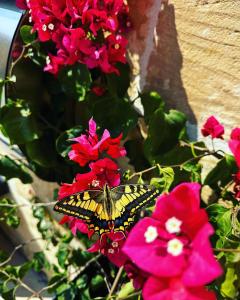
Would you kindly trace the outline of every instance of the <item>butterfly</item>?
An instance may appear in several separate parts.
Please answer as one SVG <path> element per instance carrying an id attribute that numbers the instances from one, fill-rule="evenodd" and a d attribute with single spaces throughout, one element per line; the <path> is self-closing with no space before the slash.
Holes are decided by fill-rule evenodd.
<path id="1" fill-rule="evenodd" d="M 159 195 L 159 191 L 155 188 L 149 185 L 133 184 L 129 184 L 127 185 L 122 185 L 112 188 L 107 185 L 104 186 L 102 190 L 88 190 L 71 195 L 62 199 L 55 204 L 54 210 L 58 212 L 84 220 L 88 224 L 88 228 L 101 236 L 102 234 L 111 232 L 112 231 L 117 232 L 119 231 L 124 233 L 135 220 L 135 217 L 142 208 L 149 204 Z"/>

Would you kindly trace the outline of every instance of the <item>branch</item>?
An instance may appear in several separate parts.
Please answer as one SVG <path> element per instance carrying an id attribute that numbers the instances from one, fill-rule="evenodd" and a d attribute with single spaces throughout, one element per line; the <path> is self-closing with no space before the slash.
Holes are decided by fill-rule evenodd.
<path id="1" fill-rule="evenodd" d="M 236 249 L 224 248 L 214 248 L 213 250 L 217 252 L 225 252 L 236 253 L 240 253 L 240 249 Z"/>
<path id="2" fill-rule="evenodd" d="M 108 300 L 112 298 L 113 293 L 114 293 L 120 279 L 123 271 L 124 269 L 123 265 L 122 267 L 120 267 L 117 274 L 112 286 L 108 296 L 107 299 Z"/>
<path id="3" fill-rule="evenodd" d="M 9 257 L 4 261 L 0 263 L 0 267 L 4 266 L 6 264 L 11 261 L 11 260 L 17 251 L 22 248 L 28 244 L 29 244 L 38 240 L 42 240 L 44 238 L 38 237 L 40 238 L 34 238 L 23 243 L 16 246 L 13 250 Z"/>
<path id="4" fill-rule="evenodd" d="M 8 207 L 12 208 L 25 207 L 40 207 L 38 206 L 44 207 L 51 206 L 55 205 L 58 201 L 52 201 L 54 202 L 42 203 L 33 203 L 17 204 L 10 204 L 0 203 L 0 207 Z"/>
<path id="5" fill-rule="evenodd" d="M 10 78 L 12 76 L 13 70 L 16 65 L 24 56 L 26 49 L 31 46 L 35 43 L 39 41 L 37 40 L 35 40 L 32 42 L 22 46 L 22 50 L 19 56 L 13 61 L 12 62 L 8 73 Z"/>
<path id="6" fill-rule="evenodd" d="M 35 296 L 42 300 L 43 300 L 42 296 L 37 292 L 34 290 L 21 280 L 21 279 L 10 276 L 6 271 L 2 270 L 0 270 L 0 274 L 1 273 L 8 277 L 8 279 L 14 281 L 27 290 L 32 293 L 32 296 Z"/>
<path id="7" fill-rule="evenodd" d="M 135 177 L 136 176 L 142 176 L 142 174 L 149 172 L 157 168 L 157 167 L 161 167 L 163 168 L 168 167 L 175 168 L 179 168 L 181 169 L 184 165 L 185 164 L 189 163 L 193 161 L 198 160 L 206 156 L 214 155 L 218 153 L 218 151 L 214 151 L 216 152 L 208 152 L 198 156 L 191 158 L 180 164 L 168 165 L 162 165 L 158 164 L 147 169 L 134 173 L 130 176 L 129 175 L 129 180 Z"/>
<path id="8" fill-rule="evenodd" d="M 78 270 L 73 271 L 75 272 L 69 273 L 69 274 L 64 276 L 59 280 L 50 285 L 47 286 L 38 291 L 38 293 L 39 295 L 45 291 L 51 288 L 55 287 L 55 286 L 63 281 L 68 278 L 72 281 L 73 281 L 82 273 L 94 262 L 96 262 L 101 255 L 102 254 L 99 254 L 91 259 L 82 267 Z M 73 277 L 71 276 L 76 275 Z"/>

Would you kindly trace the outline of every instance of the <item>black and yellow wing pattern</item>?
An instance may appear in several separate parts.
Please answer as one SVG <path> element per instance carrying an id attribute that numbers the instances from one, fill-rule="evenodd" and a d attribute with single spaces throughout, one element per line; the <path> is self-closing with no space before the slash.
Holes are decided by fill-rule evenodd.
<path id="1" fill-rule="evenodd" d="M 100 235 L 114 230 L 114 232 L 120 231 L 124 232 L 133 223 L 138 212 L 144 207 L 150 204 L 159 194 L 158 190 L 153 187 L 148 185 L 132 184 L 122 185 L 112 188 L 105 186 L 103 190 L 90 190 L 74 194 L 61 200 L 55 205 L 54 210 L 58 211 L 58 212 L 84 220 L 88 225 L 90 230 L 93 230 Z"/>

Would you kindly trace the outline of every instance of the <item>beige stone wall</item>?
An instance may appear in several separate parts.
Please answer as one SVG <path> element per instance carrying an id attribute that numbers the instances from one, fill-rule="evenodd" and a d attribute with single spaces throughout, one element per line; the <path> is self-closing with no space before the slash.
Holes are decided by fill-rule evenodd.
<path id="1" fill-rule="evenodd" d="M 169 106 L 186 112 L 191 123 L 201 124 L 208 115 L 214 114 L 224 122 L 228 130 L 233 126 L 240 125 L 240 0 L 172 0 L 161 6 L 159 0 L 130 0 L 133 22 L 136 32 L 131 33 L 129 55 L 133 65 L 133 86 L 132 93 L 138 89 L 148 88 L 157 90 L 167 102 Z"/>

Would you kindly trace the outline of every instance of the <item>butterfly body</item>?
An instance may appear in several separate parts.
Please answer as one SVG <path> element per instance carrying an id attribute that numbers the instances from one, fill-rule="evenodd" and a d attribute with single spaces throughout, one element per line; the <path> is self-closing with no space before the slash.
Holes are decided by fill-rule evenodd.
<path id="1" fill-rule="evenodd" d="M 89 190 L 71 195 L 61 200 L 55 205 L 54 210 L 83 220 L 88 224 L 89 229 L 99 234 L 107 233 L 113 231 L 120 231 L 124 232 L 134 221 L 134 219 L 139 210 L 148 204 L 158 196 L 159 192 L 154 188 L 147 185 L 130 184 L 128 185 L 121 185 L 112 189 L 106 184 L 102 190 Z"/>

